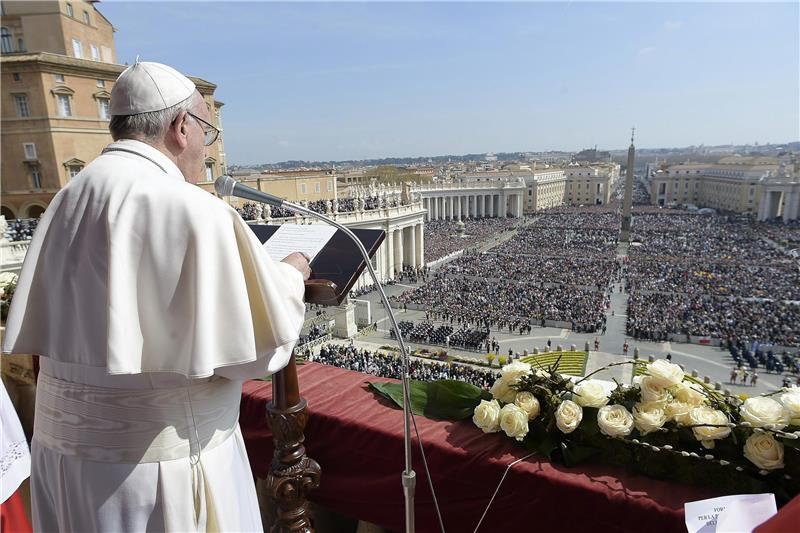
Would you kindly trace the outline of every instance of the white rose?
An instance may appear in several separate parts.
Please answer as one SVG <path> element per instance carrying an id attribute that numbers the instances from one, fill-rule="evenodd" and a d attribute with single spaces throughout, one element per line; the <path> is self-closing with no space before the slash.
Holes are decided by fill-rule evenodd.
<path id="1" fill-rule="evenodd" d="M 505 403 L 513 403 L 516 397 L 517 392 L 509 386 L 509 382 L 502 377 L 500 377 L 494 383 L 490 391 L 494 398 Z"/>
<path id="2" fill-rule="evenodd" d="M 511 402 L 502 408 L 500 412 L 500 428 L 505 432 L 507 436 L 514 438 L 521 442 L 528 432 L 528 414 L 522 409 Z"/>
<path id="3" fill-rule="evenodd" d="M 651 403 L 655 402 L 666 403 L 669 399 L 669 392 L 656 379 L 651 376 L 644 376 L 639 382 L 641 393 L 642 401 L 646 403 Z"/>
<path id="4" fill-rule="evenodd" d="M 531 374 L 531 365 L 523 362 L 516 361 L 502 367 L 501 372 L 501 376 L 510 384 L 508 385 L 516 384 L 519 378 L 525 375 Z"/>
<path id="5" fill-rule="evenodd" d="M 516 405 L 526 412 L 529 420 L 535 419 L 540 413 L 540 404 L 537 398 L 532 393 L 525 391 L 517 393 L 514 403 Z"/>
<path id="6" fill-rule="evenodd" d="M 473 421 L 475 425 L 482 429 L 484 433 L 491 433 L 500 431 L 499 419 L 501 409 L 499 403 L 495 400 L 488 401 L 486 400 L 481 400 L 480 404 L 474 409 Z"/>
<path id="7" fill-rule="evenodd" d="M 772 470 L 784 467 L 784 445 L 774 439 L 771 433 L 753 433 L 747 440 L 744 446 L 744 456 L 759 468 L 766 470 Z"/>
<path id="8" fill-rule="evenodd" d="M 784 407 L 786 414 L 790 419 L 790 423 L 793 425 L 800 425 L 800 389 L 789 389 L 789 392 L 785 393 L 780 396 L 780 402 Z"/>
<path id="9" fill-rule="evenodd" d="M 772 398 L 771 397 L 756 397 L 748 398 L 740 408 L 740 413 L 743 419 L 748 422 L 754 427 L 763 427 L 769 425 L 775 426 L 777 429 L 781 429 L 789 423 L 788 417 L 783 405 Z"/>
<path id="10" fill-rule="evenodd" d="M 575 402 L 584 407 L 602 407 L 608 403 L 608 396 L 605 388 L 602 384 L 595 380 L 590 379 L 581 382 L 574 387 L 573 392 Z"/>
<path id="11" fill-rule="evenodd" d="M 668 360 L 659 359 L 647 365 L 647 374 L 655 379 L 656 383 L 664 387 L 670 387 L 679 383 L 684 379 L 684 373 L 680 366 L 669 362 Z"/>
<path id="12" fill-rule="evenodd" d="M 606 406 L 599 408 L 597 417 L 598 425 L 602 433 L 611 437 L 618 437 L 625 436 L 631 433 L 634 425 L 634 420 L 632 415 L 624 406 L 618 405 Z"/>
<path id="13" fill-rule="evenodd" d="M 643 435 L 657 430 L 662 427 L 667 420 L 667 416 L 662 404 L 657 402 L 649 403 L 637 403 L 634 407 L 633 416 L 635 426 Z"/>
<path id="14" fill-rule="evenodd" d="M 570 400 L 563 400 L 555 412 L 556 425 L 561 432 L 568 434 L 572 432 L 578 427 L 582 420 L 583 414 L 582 407 L 576 403 Z"/>
<path id="15" fill-rule="evenodd" d="M 711 445 L 704 441 L 710 441 L 727 437 L 730 433 L 730 429 L 727 425 L 729 421 L 726 415 L 721 411 L 713 409 L 707 406 L 693 407 L 689 412 L 689 419 L 690 425 L 703 424 L 709 424 L 722 426 L 723 427 L 701 426 L 692 428 L 695 438 L 703 443 L 708 447 Z"/>
<path id="16" fill-rule="evenodd" d="M 706 400 L 706 396 L 700 389 L 702 386 L 694 384 L 680 383 L 670 389 L 674 398 L 680 402 L 685 403 L 694 407 L 704 405 Z"/>
<path id="17" fill-rule="evenodd" d="M 690 425 L 691 421 L 689 415 L 690 410 L 693 406 L 687 403 L 676 401 L 668 402 L 664 409 L 668 419 L 682 425 Z"/>

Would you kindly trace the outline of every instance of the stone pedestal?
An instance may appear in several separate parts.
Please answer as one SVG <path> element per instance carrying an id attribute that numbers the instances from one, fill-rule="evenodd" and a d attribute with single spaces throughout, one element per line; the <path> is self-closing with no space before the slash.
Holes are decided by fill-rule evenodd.
<path id="1" fill-rule="evenodd" d="M 366 300 L 353 300 L 355 307 L 355 316 L 356 324 L 363 327 L 372 324 L 370 301 Z"/>
<path id="2" fill-rule="evenodd" d="M 357 333 L 357 328 L 355 318 L 355 307 L 350 301 L 346 301 L 342 305 L 338 306 L 334 319 L 335 319 L 333 334 L 337 337 L 342 338 L 349 338 Z"/>

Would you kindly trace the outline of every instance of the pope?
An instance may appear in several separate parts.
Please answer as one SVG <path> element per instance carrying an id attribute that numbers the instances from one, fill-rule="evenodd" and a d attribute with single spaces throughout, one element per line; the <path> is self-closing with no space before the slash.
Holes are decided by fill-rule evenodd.
<path id="1" fill-rule="evenodd" d="M 191 184 L 204 172 L 205 148 L 216 140 L 219 133 L 194 82 L 167 65 L 138 61 L 121 74 L 112 89 L 110 131 L 114 142 L 54 197 L 42 218 L 29 247 L 8 318 L 3 353 L 39 354 L 40 365 L 31 456 L 32 523 L 35 531 L 263 531 L 254 484 L 238 422 L 242 379 L 266 376 L 286 366 L 304 320 L 304 280 L 311 274 L 305 257 L 295 252 L 281 262 L 273 262 L 236 211 L 219 199 Z"/>

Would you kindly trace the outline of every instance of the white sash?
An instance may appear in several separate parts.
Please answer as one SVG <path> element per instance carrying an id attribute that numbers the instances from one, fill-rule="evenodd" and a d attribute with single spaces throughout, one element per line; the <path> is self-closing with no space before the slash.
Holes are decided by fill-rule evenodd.
<path id="1" fill-rule="evenodd" d="M 37 385 L 34 437 L 41 445 L 63 454 L 79 456 L 91 461 L 121 463 L 144 463 L 166 461 L 183 457 L 198 456 L 201 450 L 210 449 L 223 442 L 233 433 L 237 426 L 241 393 L 240 382 L 223 379 L 217 379 L 184 387 L 165 389 L 127 389 L 109 388 L 66 381 L 40 373 Z"/>

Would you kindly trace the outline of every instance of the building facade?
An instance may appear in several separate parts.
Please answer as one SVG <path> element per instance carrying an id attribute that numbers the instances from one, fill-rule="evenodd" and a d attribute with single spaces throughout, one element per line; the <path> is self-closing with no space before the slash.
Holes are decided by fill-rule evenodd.
<path id="1" fill-rule="evenodd" d="M 96 158 L 112 140 L 108 130 L 110 95 L 115 80 L 126 67 L 112 62 L 115 58 L 113 28 L 90 2 L 3 2 L 2 26 L 23 40 L 29 51 L 16 50 L 0 55 L 0 146 L 3 156 L 0 162 L 0 187 L 2 191 L 2 213 L 7 219 L 39 217 L 55 194 L 89 162 Z M 206 149 L 206 181 L 226 171 L 224 140 L 221 134 L 219 140 Z M 199 78 L 192 78 L 208 106 L 216 126 L 221 128 L 220 111 L 223 104 L 213 99 L 216 85 Z M 77 45 L 73 48 L 66 47 L 74 39 L 84 48 L 101 50 L 96 60 L 93 52 L 86 58 Z M 50 33 L 46 40 L 40 33 Z"/>
<path id="2" fill-rule="evenodd" d="M 651 201 L 653 205 L 665 206 L 689 204 L 737 213 L 757 213 L 765 179 L 775 174 L 779 168 L 777 159 L 760 157 L 726 157 L 715 164 L 690 164 L 674 165 L 655 172 L 648 178 Z"/>
<path id="3" fill-rule="evenodd" d="M 264 172 L 256 174 L 234 175 L 237 180 L 246 186 L 275 195 L 291 202 L 311 202 L 321 200 L 332 200 L 338 197 L 338 190 L 336 174 L 333 170 L 324 170 L 320 171 L 284 171 Z M 197 184 L 209 192 L 214 193 L 214 179 Z M 248 202 L 231 196 L 229 203 L 236 208 Z"/>

